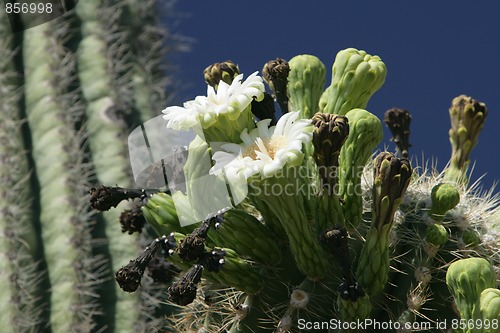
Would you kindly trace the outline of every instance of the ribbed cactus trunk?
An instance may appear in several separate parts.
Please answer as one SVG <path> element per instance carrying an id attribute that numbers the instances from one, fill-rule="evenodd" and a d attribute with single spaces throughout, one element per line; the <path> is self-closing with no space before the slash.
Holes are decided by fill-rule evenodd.
<path id="1" fill-rule="evenodd" d="M 103 182 L 128 187 L 133 184 L 126 137 L 134 127 L 156 116 L 166 102 L 168 77 L 164 66 L 165 56 L 175 48 L 158 16 L 172 4 L 157 1 L 111 0 L 79 1 L 75 9 L 56 19 L 12 35 L 6 12 L 0 12 L 0 181 L 0 231 L 1 332 L 150 332 L 165 328 L 164 318 L 166 309 L 161 303 L 159 288 L 145 278 L 140 294 L 125 294 L 117 288 L 114 273 L 139 253 L 140 236 L 123 234 L 119 222 L 120 208 L 99 215 L 88 208 L 88 192 Z M 26 17 L 22 17 L 24 26 L 30 25 Z"/>

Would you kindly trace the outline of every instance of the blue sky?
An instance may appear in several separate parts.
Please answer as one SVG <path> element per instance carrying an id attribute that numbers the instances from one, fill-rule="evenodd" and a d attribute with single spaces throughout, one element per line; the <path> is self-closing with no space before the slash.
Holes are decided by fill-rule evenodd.
<path id="1" fill-rule="evenodd" d="M 191 51 L 176 56 L 173 60 L 182 67 L 176 78 L 182 88 L 175 101 L 175 105 L 207 92 L 202 73 L 209 64 L 229 59 L 239 64 L 240 70 L 247 75 L 261 68 L 266 61 L 278 57 L 289 59 L 298 54 L 312 54 L 321 59 L 330 71 L 326 79 L 329 85 L 332 63 L 338 51 L 349 47 L 361 49 L 373 55 L 379 55 L 386 64 L 388 72 L 385 84 L 372 98 L 367 109 L 381 118 L 386 110 L 395 106 L 407 109 L 412 113 L 411 155 L 420 159 L 424 152 L 426 159 L 437 158 L 440 169 L 445 165 L 451 154 L 448 133 L 450 126 L 448 111 L 452 98 L 464 93 L 487 104 L 489 112 L 487 121 L 471 159 L 476 162 L 473 179 L 487 173 L 483 182 L 489 189 L 495 180 L 500 180 L 500 2 L 496 0 L 468 1 L 340 1 L 273 1 L 269 0 L 239 1 L 219 0 L 215 1 L 181 0 L 174 7 L 183 15 L 174 28 L 175 32 L 193 39 Z M 389 141 L 390 135 L 387 130 L 384 142 L 394 148 Z"/>

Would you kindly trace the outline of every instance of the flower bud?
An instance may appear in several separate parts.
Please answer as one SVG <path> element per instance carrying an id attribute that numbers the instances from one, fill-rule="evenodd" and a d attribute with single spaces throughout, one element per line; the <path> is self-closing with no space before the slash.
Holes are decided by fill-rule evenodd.
<path id="1" fill-rule="evenodd" d="M 233 62 L 229 60 L 221 63 L 215 63 L 207 67 L 204 71 L 204 78 L 206 83 L 216 89 L 220 81 L 222 81 L 230 85 L 235 77 L 240 74 L 239 67 Z"/>

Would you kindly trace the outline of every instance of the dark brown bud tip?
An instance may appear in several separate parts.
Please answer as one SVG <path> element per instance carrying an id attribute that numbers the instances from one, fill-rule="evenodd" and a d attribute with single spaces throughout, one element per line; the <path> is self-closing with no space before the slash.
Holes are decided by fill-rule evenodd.
<path id="1" fill-rule="evenodd" d="M 197 289 L 197 285 L 201 279 L 203 269 L 203 265 L 199 265 L 195 264 L 178 281 L 168 288 L 168 293 L 171 301 L 179 305 L 184 306 L 189 304 L 193 302 L 196 296 Z"/>
<path id="2" fill-rule="evenodd" d="M 97 188 L 91 188 L 90 193 L 90 204 L 91 208 L 101 211 L 106 211 L 113 207 L 116 207 L 121 201 L 130 199 L 139 198 L 143 198 L 147 196 L 144 190 L 131 189 L 127 189 L 119 187 L 108 187 L 103 185 Z"/>
<path id="3" fill-rule="evenodd" d="M 124 266 L 117 271 L 115 275 L 115 278 L 121 289 L 126 292 L 135 292 L 140 285 L 142 277 L 146 268 L 153 258 L 158 249 L 163 246 L 163 243 L 167 240 L 167 236 L 163 236 L 163 237 L 155 239 L 143 252 L 140 256 L 135 259 L 130 261 L 126 266 Z"/>
<path id="4" fill-rule="evenodd" d="M 340 226 L 336 226 L 325 230 L 321 235 L 320 240 L 336 260 L 338 265 L 346 272 L 350 271 L 352 263 L 349 258 L 348 247 L 348 235 L 347 231 L 344 227 Z"/>
<path id="5" fill-rule="evenodd" d="M 393 136 L 392 140 L 397 146 L 397 148 L 403 157 L 408 157 L 408 152 L 411 145 L 409 142 L 411 115 L 409 111 L 403 109 L 397 108 L 393 108 L 386 111 L 384 121 L 390 130 Z"/>
<path id="6" fill-rule="evenodd" d="M 146 222 L 145 218 L 143 214 L 140 206 L 137 206 L 132 209 L 124 210 L 121 214 L 119 219 L 121 225 L 121 229 L 123 233 L 127 232 L 128 234 L 132 234 L 135 232 L 141 233 L 142 229 Z"/>
<path id="7" fill-rule="evenodd" d="M 277 58 L 277 59 L 269 61 L 265 64 L 262 70 L 262 76 L 264 80 L 268 85 L 273 92 L 283 114 L 288 112 L 288 99 L 287 92 L 288 76 L 290 71 L 290 67 L 287 61 L 281 58 Z"/>

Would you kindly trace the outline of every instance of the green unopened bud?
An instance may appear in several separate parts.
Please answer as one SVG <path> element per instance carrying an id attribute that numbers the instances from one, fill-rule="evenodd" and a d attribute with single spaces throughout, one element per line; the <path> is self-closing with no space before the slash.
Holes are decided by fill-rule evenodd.
<path id="1" fill-rule="evenodd" d="M 281 252 L 278 244 L 273 237 L 271 231 L 263 224 L 253 216 L 241 210 L 232 209 L 223 214 L 213 218 L 209 221 L 215 226 L 208 233 L 209 238 L 218 246 L 232 248 L 243 257 L 250 259 L 256 262 L 271 266 L 277 264 L 281 258 Z"/>
<path id="2" fill-rule="evenodd" d="M 192 224 L 184 227 L 181 226 L 179 222 L 178 210 L 180 207 L 174 201 L 170 195 L 165 193 L 156 193 L 150 197 L 145 205 L 141 208 L 144 216 L 147 222 L 153 229 L 157 235 L 169 234 L 171 232 L 177 232 L 188 233 L 194 230 L 196 226 Z"/>
<path id="3" fill-rule="evenodd" d="M 455 181 L 466 183 L 467 179 L 466 173 L 470 162 L 469 157 L 472 150 L 477 144 L 479 135 L 483 127 L 487 114 L 487 109 L 484 103 L 478 101 L 464 95 L 461 95 L 453 99 L 450 110 L 451 128 L 449 132 L 451 147 L 452 145 L 452 155 L 449 168 L 446 170 L 445 177 L 446 180 Z"/>
<path id="4" fill-rule="evenodd" d="M 289 112 L 288 103 L 287 86 L 288 80 L 288 76 L 290 71 L 290 67 L 287 61 L 281 58 L 277 58 L 277 59 L 269 61 L 265 64 L 262 70 L 262 76 L 264 80 L 269 86 L 273 92 L 283 114 Z"/>
<path id="5" fill-rule="evenodd" d="M 288 78 L 288 83 L 287 88 L 290 104 L 289 108 L 295 111 L 300 111 L 300 117 L 306 119 L 310 119 L 315 113 L 319 111 L 319 101 L 324 89 L 326 78 L 326 70 L 325 66 L 317 57 L 310 55 L 297 55 L 289 61 L 290 71 Z"/>
<path id="6" fill-rule="evenodd" d="M 398 159 L 394 154 L 386 152 L 382 152 L 374 159 L 374 174 L 373 197 L 373 208 L 374 216 L 372 225 L 380 231 L 383 225 L 392 225 L 394 215 L 399 206 L 403 196 L 409 184 L 412 173 L 411 163 L 405 158 Z"/>
<path id="7" fill-rule="evenodd" d="M 316 113 L 312 119 L 312 123 L 314 127 L 313 136 L 314 158 L 319 169 L 319 174 L 321 178 L 323 187 L 328 186 L 328 193 L 332 193 L 337 185 L 337 175 L 339 162 L 338 160 L 342 146 L 346 140 L 349 134 L 349 126 L 347 117 L 321 113 Z"/>
<path id="8" fill-rule="evenodd" d="M 397 108 L 393 108 L 386 111 L 385 115 L 384 120 L 386 124 L 389 128 L 393 136 L 391 140 L 397 145 L 398 152 L 404 157 L 408 157 L 408 151 L 411 146 L 409 142 L 410 128 L 411 116 L 409 111 L 403 109 Z"/>
<path id="9" fill-rule="evenodd" d="M 240 74 L 238 65 L 231 61 L 228 60 L 221 63 L 215 63 L 207 67 L 204 71 L 204 78 L 206 83 L 216 89 L 220 81 L 222 81 L 230 85 L 235 77 Z"/>
<path id="10" fill-rule="evenodd" d="M 356 274 L 361 284 L 370 296 L 380 293 L 384 288 L 387 282 L 390 268 L 389 247 L 389 233 L 392 227 L 394 215 L 399 206 L 410 180 L 412 169 L 409 161 L 404 158 L 400 159 L 394 156 L 394 154 L 386 152 L 382 152 L 374 160 L 373 208 L 373 214 L 371 227 L 366 236 L 366 240 L 362 248 Z"/>
<path id="11" fill-rule="evenodd" d="M 332 70 L 332 80 L 331 84 L 324 92 L 320 100 L 320 111 L 327 113 L 344 115 L 349 111 L 356 108 L 360 108 L 364 109 L 372 95 L 381 87 L 385 80 L 386 74 L 386 69 L 385 65 L 378 56 L 372 56 L 363 51 L 352 48 L 348 48 L 339 52 L 336 57 Z"/>
<path id="12" fill-rule="evenodd" d="M 241 258 L 234 250 L 227 248 L 222 248 L 221 251 L 225 252 L 221 270 L 211 275 L 223 284 L 227 286 L 235 288 L 249 294 L 255 294 L 261 289 L 265 280 L 262 269 L 261 267 Z"/>
<path id="13" fill-rule="evenodd" d="M 467 247 L 474 247 L 478 246 L 481 242 L 481 238 L 477 231 L 469 228 L 464 231 L 462 235 L 463 244 Z"/>
<path id="14" fill-rule="evenodd" d="M 493 288 L 488 288 L 483 290 L 480 297 L 480 310 L 482 318 L 483 328 L 482 332 L 487 333 L 491 333 L 498 332 L 498 326 L 494 327 L 490 323 L 500 323 L 500 290 Z M 489 327 L 484 327 L 485 324 L 490 324 Z"/>
<path id="15" fill-rule="evenodd" d="M 437 246 L 441 246 L 445 244 L 448 240 L 448 233 L 446 229 L 443 225 L 437 224 L 432 224 L 428 226 L 427 227 L 425 233 L 426 237 L 426 241 L 431 244 Z"/>
<path id="16" fill-rule="evenodd" d="M 355 227 L 361 223 L 363 210 L 363 206 L 361 186 L 361 179 L 363 174 L 363 170 L 373 153 L 373 151 L 382 140 L 383 136 L 383 129 L 381 121 L 374 114 L 362 109 L 355 109 L 348 112 L 346 116 L 349 122 L 349 135 L 341 150 L 339 160 L 340 165 L 339 176 L 339 191 L 340 197 L 344 199 L 343 211 L 346 221 L 351 225 Z"/>
<path id="17" fill-rule="evenodd" d="M 496 284 L 495 272 L 492 266 L 486 259 L 480 258 L 469 258 L 459 260 L 451 264 L 448 269 L 446 275 L 446 283 L 450 292 L 454 297 L 456 306 L 462 318 L 466 320 L 480 318 L 479 302 L 482 291 L 488 288 L 494 288 Z"/>
<path id="18" fill-rule="evenodd" d="M 369 296 L 365 294 L 353 301 L 349 298 L 345 299 L 340 295 L 338 296 L 337 301 L 337 306 L 339 310 L 339 317 L 342 321 L 349 322 L 354 322 L 358 320 L 362 321 L 368 318 L 371 312 L 372 308 Z"/>
<path id="19" fill-rule="evenodd" d="M 430 214 L 434 220 L 438 221 L 442 221 L 444 216 L 446 212 L 454 208 L 460 201 L 460 195 L 457 189 L 452 185 L 445 183 L 441 183 L 435 186 L 434 186 L 431 192 L 432 208 L 431 206 Z"/>

